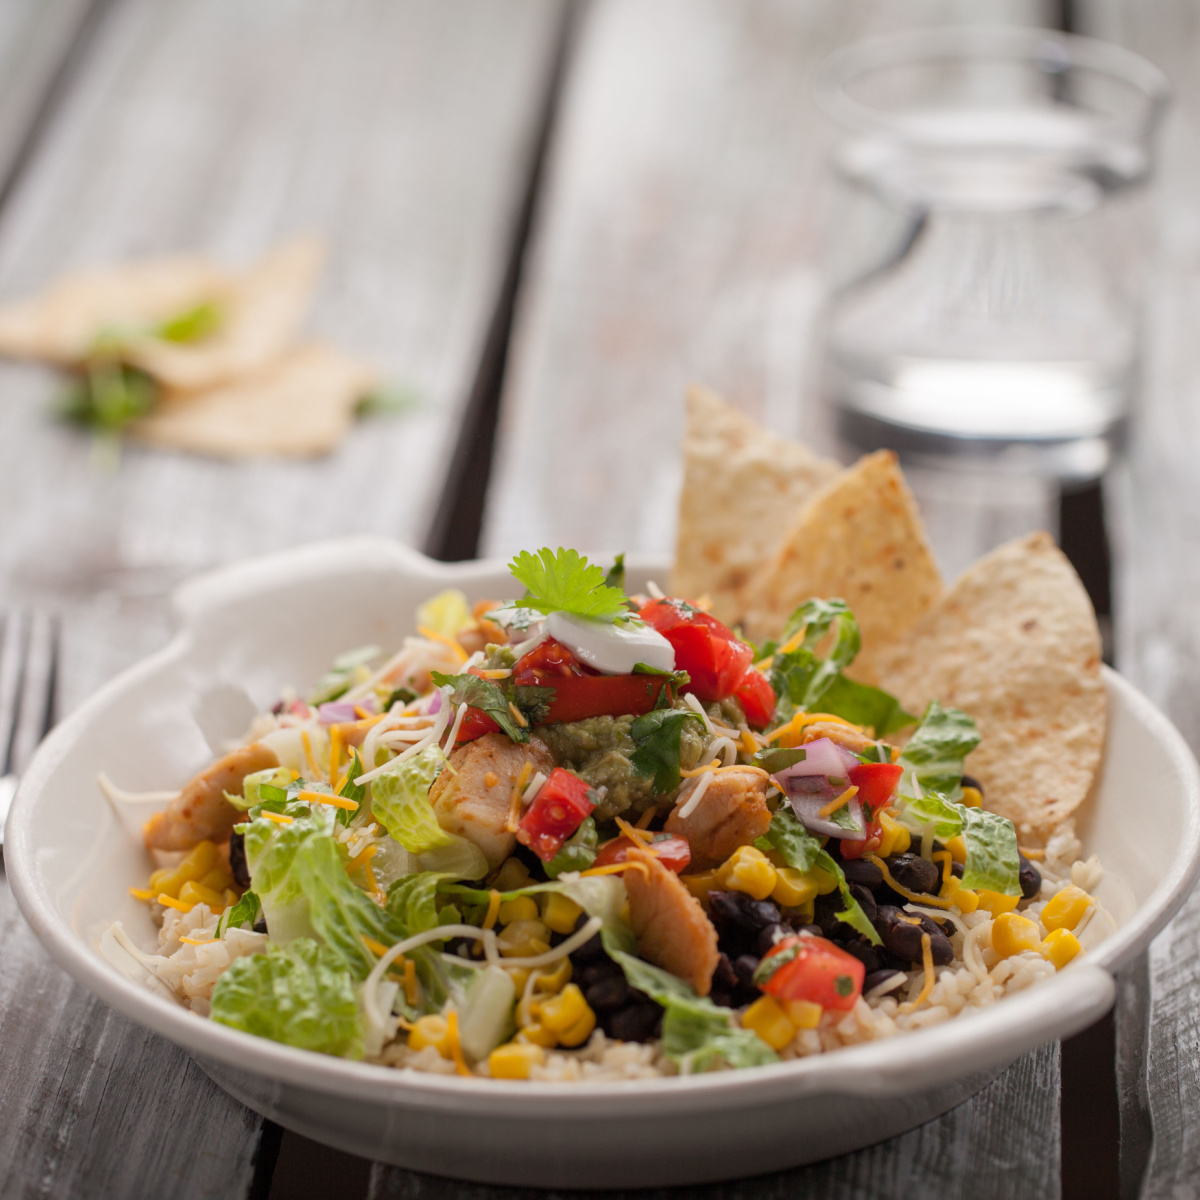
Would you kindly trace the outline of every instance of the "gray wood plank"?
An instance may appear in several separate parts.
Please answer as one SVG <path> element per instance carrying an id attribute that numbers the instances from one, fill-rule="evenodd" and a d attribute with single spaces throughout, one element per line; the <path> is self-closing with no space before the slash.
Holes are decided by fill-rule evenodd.
<path id="1" fill-rule="evenodd" d="M 1022 1200 L 1037 1196 L 1057 1196 L 1059 1190 L 1057 1130 L 1058 1094 L 1046 1081 L 1057 1078 L 1059 1048 L 1053 1044 L 1029 1053 L 981 1093 L 937 1120 L 864 1151 L 791 1171 L 689 1189 L 687 1195 L 695 1200 L 871 1200 L 884 1196 L 969 1196 L 977 1200 Z M 516 1188 L 498 1188 L 459 1182 L 376 1164 L 372 1173 L 370 1200 L 517 1200 L 559 1196 L 654 1200 L 668 1200 L 679 1193 L 674 1189 L 614 1192 L 553 1192 Z M 1038 1157 L 1023 1152 L 1031 1144 L 1045 1145 L 1047 1153 Z M 1015 1096 L 1024 1094 L 1023 1103 L 1014 1103 Z"/>
<path id="2" fill-rule="evenodd" d="M 1167 72 L 1176 94 L 1162 132 L 1159 174 L 1151 201 L 1157 253 L 1147 320 L 1147 362 L 1130 458 L 1114 481 L 1116 659 L 1118 667 L 1170 715 L 1194 749 L 1200 746 L 1200 618 L 1195 516 L 1199 502 L 1194 458 L 1200 443 L 1200 417 L 1195 400 L 1200 381 L 1200 351 L 1194 333 L 1200 314 L 1200 233 L 1194 201 L 1200 180 L 1200 85 L 1194 66 L 1200 43 L 1200 12 L 1185 0 L 1167 0 L 1148 6 L 1097 0 L 1081 9 L 1082 32 L 1115 41 L 1146 56 Z M 1117 1063 L 1122 1103 L 1123 1195 L 1154 1199 L 1194 1194 L 1200 1163 L 1200 1052 L 1200 1012 L 1195 1004 L 1200 973 L 1200 894 L 1194 892 L 1180 914 L 1150 948 L 1148 978 L 1122 986 L 1117 1027 L 1131 1031 Z M 1153 1144 L 1144 1178 L 1145 1136 L 1152 1131 Z M 1139 1135 L 1126 1150 L 1127 1133 Z"/>
<path id="3" fill-rule="evenodd" d="M 114 470 L 96 462 L 86 437 L 46 419 L 54 381 L 41 369 L 0 367 L 0 603 L 22 603 L 62 614 L 59 709 L 66 712 L 116 671 L 162 644 L 170 630 L 166 596 L 181 576 L 222 561 L 323 536 L 370 530 L 422 541 L 495 302 L 561 16 L 554 0 L 520 0 L 500 6 L 485 0 L 205 0 L 113 0 L 0 217 L 0 294 L 19 296 L 72 266 L 137 255 L 198 248 L 244 262 L 290 232 L 315 230 L 330 240 L 330 263 L 311 326 L 420 391 L 423 404 L 411 417 L 362 425 L 339 451 L 318 463 L 221 464 L 179 455 L 129 451 Z M 3 888 L 0 898 L 0 1157 L 3 1195 L 242 1196 L 250 1185 L 261 1120 L 213 1086 L 182 1053 L 91 1001 L 48 961 Z"/>

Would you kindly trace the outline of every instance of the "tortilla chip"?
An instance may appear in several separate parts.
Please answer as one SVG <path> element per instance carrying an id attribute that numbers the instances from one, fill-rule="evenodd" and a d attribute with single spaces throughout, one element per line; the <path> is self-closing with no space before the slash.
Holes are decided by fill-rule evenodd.
<path id="1" fill-rule="evenodd" d="M 968 759 L 966 769 L 984 785 L 986 806 L 1014 821 L 1021 842 L 1041 841 L 1086 798 L 1098 767 L 1105 733 L 1106 697 L 1101 674 L 1101 639 L 1092 605 L 1074 569 L 1047 533 L 1037 533 L 999 547 L 966 571 L 943 600 L 902 643 L 887 648 L 877 659 L 882 686 L 897 694 L 908 710 L 920 713 L 931 699 L 961 708 L 977 721 L 983 740 Z"/>
<path id="2" fill-rule="evenodd" d="M 100 334 L 111 333 L 119 342 L 119 356 L 169 387 L 192 390 L 211 387 L 263 366 L 281 354 L 296 334 L 306 314 L 324 254 L 319 242 L 301 238 L 273 250 L 254 268 L 244 274 L 226 270 L 198 257 L 173 257 L 72 274 L 32 300 L 0 306 L 0 355 L 39 359 L 71 366 L 89 357 Z M 171 342 L 145 333 L 206 303 L 214 303 L 222 317 L 214 333 L 193 342 Z"/>
<path id="3" fill-rule="evenodd" d="M 313 239 L 298 239 L 272 250 L 254 269 L 241 276 L 225 297 L 221 324 L 212 335 L 188 344 L 153 338 L 134 339 L 122 352 L 122 357 L 170 388 L 189 390 L 207 388 L 242 376 L 277 358 L 295 337 L 308 311 L 324 256 L 322 245 Z"/>
<path id="4" fill-rule="evenodd" d="M 332 346 L 310 342 L 237 382 L 195 393 L 165 392 L 149 415 L 130 425 L 130 435 L 144 444 L 228 458 L 267 456 L 311 456 L 329 452 L 341 441 L 353 420 L 356 404 L 377 382 L 370 370 Z"/>
<path id="5" fill-rule="evenodd" d="M 85 359 L 102 330 L 153 327 L 208 300 L 221 300 L 232 291 L 234 276 L 201 258 L 179 256 L 75 273 L 55 283 L 39 297 L 0 306 L 0 356 L 28 358 L 69 365 Z"/>
<path id="6" fill-rule="evenodd" d="M 711 614 L 732 625 L 744 618 L 749 585 L 778 547 L 784 532 L 806 500 L 841 469 L 837 463 L 819 458 L 809 448 L 761 428 L 708 389 L 691 387 L 687 396 L 687 420 L 684 441 L 684 482 L 681 498 L 672 594 L 696 599 L 706 594 L 712 599 Z"/>
<path id="7" fill-rule="evenodd" d="M 882 451 L 867 456 L 831 480 L 807 503 L 767 571 L 756 581 L 746 632 L 756 639 L 778 636 L 793 611 L 808 598 L 844 598 L 856 616 L 861 630 L 863 648 L 850 673 L 867 682 L 875 682 L 874 660 L 880 649 L 909 631 L 940 599 L 945 589 L 913 500 L 892 452 Z"/>

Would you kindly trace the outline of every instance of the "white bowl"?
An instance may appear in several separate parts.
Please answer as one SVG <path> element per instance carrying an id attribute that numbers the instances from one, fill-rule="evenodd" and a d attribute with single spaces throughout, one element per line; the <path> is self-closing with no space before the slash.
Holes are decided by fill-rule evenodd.
<path id="1" fill-rule="evenodd" d="M 354 538 L 271 556 L 196 579 L 177 593 L 181 632 L 164 650 L 115 679 L 63 722 L 39 749 L 17 793 L 5 836 L 6 869 L 21 909 L 56 960 L 87 988 L 126 1015 L 186 1048 L 218 1084 L 273 1121 L 356 1154 L 455 1177 L 498 1183 L 550 1186 L 627 1187 L 693 1183 L 781 1169 L 854 1149 L 913 1127 L 967 1098 L 1025 1050 L 1083 1028 L 1107 1011 L 1114 998 L 1113 972 L 1143 950 L 1181 904 L 1200 866 L 1200 779 L 1193 756 L 1169 721 L 1121 677 L 1106 671 L 1110 718 L 1105 765 L 1085 816 L 1085 843 L 1117 877 L 1104 898 L 1124 922 L 1116 934 L 1089 956 L 1037 988 L 933 1029 L 781 1065 L 694 1077 L 614 1084 L 535 1084 L 421 1075 L 325 1057 L 254 1038 L 202 1019 L 128 979 L 99 956 L 96 941 L 115 918 L 148 948 L 155 944 L 150 916 L 126 891 L 146 875 L 149 863 L 138 839 L 114 814 L 94 783 L 100 769 L 129 790 L 157 790 L 181 784 L 285 686 L 314 680 L 340 650 L 370 641 L 392 647 L 411 629 L 416 605 L 439 587 L 459 585 L 473 598 L 512 591 L 502 562 L 443 565 L 381 538 Z M 660 563 L 632 562 L 630 581 L 640 586 Z"/>

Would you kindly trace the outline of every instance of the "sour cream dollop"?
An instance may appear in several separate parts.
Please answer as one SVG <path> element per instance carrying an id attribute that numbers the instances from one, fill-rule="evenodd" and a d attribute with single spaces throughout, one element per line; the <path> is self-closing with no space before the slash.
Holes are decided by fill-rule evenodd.
<path id="1" fill-rule="evenodd" d="M 553 612 L 546 619 L 546 632 L 573 652 L 581 662 L 604 674 L 630 674 L 636 664 L 643 664 L 656 670 L 671 671 L 675 670 L 675 653 L 669 641 L 654 629 L 635 618 L 621 623 L 613 623 L 585 618 L 563 612 Z"/>

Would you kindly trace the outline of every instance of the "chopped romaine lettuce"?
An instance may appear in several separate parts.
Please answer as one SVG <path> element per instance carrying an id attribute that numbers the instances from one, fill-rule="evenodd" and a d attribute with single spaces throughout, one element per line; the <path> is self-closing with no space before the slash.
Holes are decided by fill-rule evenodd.
<path id="1" fill-rule="evenodd" d="M 285 814 L 293 818 L 289 824 L 277 823 L 259 815 L 242 827 L 248 869 L 273 941 L 288 942 L 297 938 L 315 936 L 315 930 L 310 919 L 308 899 L 293 868 L 298 849 L 309 839 L 330 836 L 334 827 L 334 811 L 331 807 L 292 803 Z"/>
<path id="2" fill-rule="evenodd" d="M 904 748 L 900 761 L 905 769 L 899 787 L 902 795 L 920 799 L 925 791 L 933 791 L 946 800 L 958 800 L 961 795 L 961 779 L 965 757 L 979 744 L 980 736 L 976 724 L 966 713 L 954 708 L 944 708 L 935 700 L 929 704 L 918 728 Z"/>
<path id="3" fill-rule="evenodd" d="M 552 879 L 557 879 L 563 872 L 575 872 L 585 870 L 591 866 L 596 856 L 598 845 L 598 837 L 594 819 L 588 815 L 576 831 L 563 845 L 553 859 L 545 865 L 546 874 Z"/>
<path id="4" fill-rule="evenodd" d="M 239 796 L 226 792 L 224 796 L 240 811 L 246 811 L 257 804 L 286 802 L 288 790 L 293 778 L 290 770 L 280 767 L 263 770 L 246 775 L 243 781 L 243 793 Z"/>
<path id="5" fill-rule="evenodd" d="M 663 1007 L 662 1045 L 664 1053 L 685 1073 L 700 1073 L 725 1066 L 737 1068 L 762 1065 L 778 1061 L 778 1055 L 754 1033 L 735 1024 L 732 1012 L 699 995 L 686 983 L 669 973 L 619 949 L 610 949 L 610 955 L 622 968 L 629 984 L 648 995 Z"/>
<path id="6" fill-rule="evenodd" d="M 440 828 L 428 797 L 430 787 L 446 761 L 440 746 L 432 745 L 419 754 L 395 765 L 371 781 L 372 813 L 393 838 L 412 854 L 420 855 L 452 844 L 454 835 Z"/>
<path id="7" fill-rule="evenodd" d="M 245 1032 L 303 1049 L 350 1058 L 362 1057 L 363 1030 L 354 978 L 341 958 L 309 938 L 302 938 L 283 945 L 271 943 L 264 953 L 237 958 L 217 980 L 212 999 L 212 1020 Z"/>
<path id="8" fill-rule="evenodd" d="M 228 929 L 252 927 L 257 920 L 261 907 L 258 897 L 253 890 L 247 890 L 237 902 L 224 910 L 218 922 L 215 937 L 222 938 Z"/>

